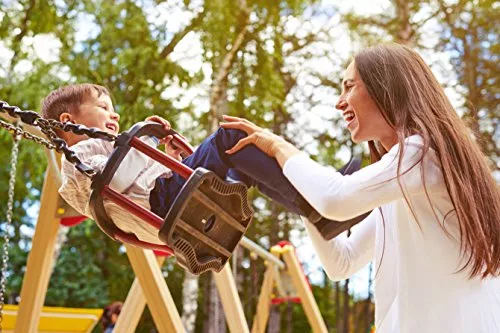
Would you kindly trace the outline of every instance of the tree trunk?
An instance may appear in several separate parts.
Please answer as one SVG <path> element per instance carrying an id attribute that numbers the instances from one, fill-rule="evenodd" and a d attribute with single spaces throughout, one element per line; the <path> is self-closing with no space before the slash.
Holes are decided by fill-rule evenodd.
<path id="1" fill-rule="evenodd" d="M 232 67 L 235 62 L 237 53 L 244 45 L 245 40 L 245 36 L 248 30 L 249 13 L 247 7 L 246 0 L 240 0 L 240 8 L 243 14 L 244 21 L 240 30 L 234 41 L 232 46 L 228 53 L 221 59 L 218 70 L 214 74 L 210 91 L 210 104 L 211 128 L 218 127 L 218 122 L 221 114 L 222 114 L 220 105 L 226 100 L 225 96 L 227 96 L 227 80 Z"/>
<path id="2" fill-rule="evenodd" d="M 267 333 L 281 333 L 281 313 L 278 305 L 271 305 L 270 310 Z"/>
<path id="3" fill-rule="evenodd" d="M 281 322 L 281 314 L 280 307 L 272 304 L 270 312 L 269 317 L 268 333 L 277 333 L 282 331 Z M 271 224 L 270 241 L 270 246 L 274 246 L 279 240 L 278 235 L 280 228 L 279 224 L 277 222 Z M 273 202 L 269 202 L 271 212 L 272 216 L 276 216 L 277 209 L 276 208 L 277 204 Z"/>
<path id="4" fill-rule="evenodd" d="M 365 315 L 365 323 L 366 323 L 364 332 L 369 332 L 371 325 L 372 321 L 371 306 L 371 300 L 372 296 L 371 292 L 372 284 L 372 277 L 373 263 L 370 263 L 369 269 L 368 290 L 368 295 L 366 300 Z"/>
<path id="5" fill-rule="evenodd" d="M 55 266 L 58 258 L 61 252 L 62 246 L 64 245 L 67 240 L 67 235 L 69 231 L 69 227 L 60 227 L 58 231 L 56 242 L 54 249 L 53 260 Z"/>
<path id="6" fill-rule="evenodd" d="M 335 281 L 335 308 L 336 332 L 341 332 L 341 325 L 340 306 L 340 283 L 339 281 Z"/>
<path id="7" fill-rule="evenodd" d="M 182 297 L 183 301 L 182 303 L 183 309 L 181 318 L 185 329 L 187 333 L 193 333 L 195 329 L 195 325 L 196 317 L 198 306 L 198 298 L 199 280 L 198 276 L 192 274 L 188 271 L 186 271 L 183 283 Z"/>
<path id="8" fill-rule="evenodd" d="M 343 303 L 344 301 L 343 312 L 343 332 L 345 333 L 349 333 L 350 326 L 349 323 L 350 308 L 349 307 L 349 279 L 345 279 L 344 292 L 344 296 Z"/>
<path id="9" fill-rule="evenodd" d="M 400 24 L 399 23 L 399 28 L 396 35 L 396 42 L 409 46 L 413 46 L 414 42 L 413 38 L 415 34 L 412 24 L 410 20 L 411 16 L 408 0 L 395 0 L 394 4 L 396 11 L 396 16 L 399 20 Z"/>
<path id="10" fill-rule="evenodd" d="M 226 331 L 225 316 L 215 283 L 215 280 L 211 274 L 208 279 L 206 293 L 207 303 L 205 315 L 206 315 L 203 332 L 206 333 L 225 333 Z"/>
<path id="11" fill-rule="evenodd" d="M 286 332 L 288 333 L 292 333 L 293 331 L 293 303 L 289 302 L 287 302 L 286 305 L 286 311 L 285 315 L 286 321 Z"/>

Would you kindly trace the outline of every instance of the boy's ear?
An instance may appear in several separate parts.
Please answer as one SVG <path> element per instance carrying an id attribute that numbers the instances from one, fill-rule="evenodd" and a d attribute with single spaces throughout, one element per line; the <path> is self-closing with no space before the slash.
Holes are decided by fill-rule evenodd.
<path id="1" fill-rule="evenodd" d="M 61 113 L 59 119 L 60 122 L 73 122 L 73 119 L 70 113 L 64 112 L 65 113 Z"/>

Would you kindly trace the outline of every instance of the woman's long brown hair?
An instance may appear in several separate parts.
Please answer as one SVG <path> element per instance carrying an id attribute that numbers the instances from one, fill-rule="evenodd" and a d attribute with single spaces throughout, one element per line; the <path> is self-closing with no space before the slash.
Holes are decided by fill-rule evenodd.
<path id="1" fill-rule="evenodd" d="M 500 276 L 500 193 L 486 159 L 468 129 L 455 111 L 430 69 L 416 52 L 407 47 L 396 44 L 384 44 L 362 50 L 354 57 L 355 66 L 363 83 L 386 119 L 396 130 L 401 151 L 398 167 L 398 182 L 400 175 L 400 170 L 405 138 L 414 134 L 419 134 L 423 137 L 424 145 L 421 160 L 430 148 L 434 149 L 440 161 L 446 187 L 454 208 L 449 214 L 456 214 L 459 224 L 461 253 L 466 260 L 461 270 L 470 269 L 470 277 Z M 371 141 L 369 144 L 372 162 L 379 160 L 386 152 L 379 143 Z M 425 174 L 421 175 L 425 186 Z M 430 201 L 429 196 L 425 188 L 426 195 Z"/>

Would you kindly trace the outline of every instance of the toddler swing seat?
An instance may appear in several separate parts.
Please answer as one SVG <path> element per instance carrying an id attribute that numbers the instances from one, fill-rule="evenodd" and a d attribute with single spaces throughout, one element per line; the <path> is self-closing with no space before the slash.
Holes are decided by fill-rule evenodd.
<path id="1" fill-rule="evenodd" d="M 103 171 L 93 176 L 90 206 L 99 227 L 112 239 L 145 248 L 160 250 L 174 255 L 180 264 L 194 274 L 200 274 L 208 270 L 220 272 L 252 221 L 253 211 L 248 202 L 246 185 L 240 182 L 224 181 L 211 171 L 201 168 L 193 170 L 166 154 L 146 144 L 137 138 L 146 135 L 162 138 L 169 134 L 174 134 L 174 144 L 186 154 L 192 154 L 191 146 L 173 131 L 167 133 L 161 124 L 141 122 L 119 136 L 115 144 L 115 148 Z M 121 162 L 132 147 L 145 154 L 185 178 L 186 182 L 172 204 L 164 219 L 145 208 L 140 206 L 109 187 L 111 181 Z M 134 235 L 120 230 L 106 212 L 103 199 L 108 199 L 135 215 L 159 230 L 158 237 L 166 246 L 143 242 Z"/>

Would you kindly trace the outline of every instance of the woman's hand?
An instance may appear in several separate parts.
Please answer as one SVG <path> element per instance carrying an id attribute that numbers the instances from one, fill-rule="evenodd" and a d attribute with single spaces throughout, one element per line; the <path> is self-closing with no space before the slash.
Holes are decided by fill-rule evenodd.
<path id="1" fill-rule="evenodd" d="M 172 135 L 167 135 L 167 136 L 161 139 L 160 140 L 160 144 L 164 144 L 165 146 L 165 150 L 166 154 L 180 161 L 182 160 L 182 155 L 181 157 L 182 150 L 179 148 L 174 147 L 172 143 L 173 137 Z M 156 116 L 151 116 L 145 119 L 146 121 L 150 121 L 155 122 L 160 124 L 164 126 L 165 131 L 170 131 L 171 127 L 170 123 L 165 119 L 159 116 L 154 115 Z"/>
<path id="2" fill-rule="evenodd" d="M 224 115 L 223 118 L 226 122 L 219 125 L 222 127 L 228 129 L 238 129 L 245 132 L 249 135 L 242 139 L 232 148 L 225 152 L 229 154 L 233 154 L 250 144 L 253 144 L 265 153 L 271 157 L 275 157 L 276 151 L 276 143 L 283 140 L 282 138 L 260 127 L 245 119 L 241 118 Z"/>
<path id="3" fill-rule="evenodd" d="M 239 129 L 245 132 L 249 135 L 242 139 L 232 148 L 225 152 L 229 154 L 233 154 L 249 144 L 254 144 L 258 148 L 269 156 L 277 159 L 280 165 L 283 166 L 286 160 L 292 156 L 300 152 L 300 151 L 281 137 L 274 134 L 260 127 L 245 119 L 241 118 L 224 115 L 223 118 L 226 122 L 219 125 L 223 128 Z"/>

